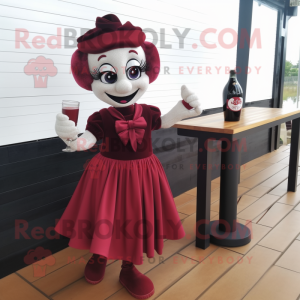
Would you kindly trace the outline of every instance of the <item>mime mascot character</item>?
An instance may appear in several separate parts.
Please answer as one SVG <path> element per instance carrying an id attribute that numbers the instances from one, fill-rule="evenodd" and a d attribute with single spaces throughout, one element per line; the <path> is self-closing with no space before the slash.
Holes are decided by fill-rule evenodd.
<path id="1" fill-rule="evenodd" d="M 87 166 L 65 211 L 55 228 L 58 233 L 70 238 L 69 246 L 78 249 L 88 249 L 93 254 L 85 268 L 84 275 L 89 284 L 97 284 L 103 280 L 108 259 L 122 260 L 119 281 L 134 298 L 146 299 L 154 295 L 154 285 L 148 277 L 139 272 L 135 266 L 143 263 L 143 253 L 149 258 L 154 258 L 154 250 L 161 256 L 164 239 L 174 240 L 183 238 L 185 234 L 178 215 L 168 181 L 161 163 L 153 153 L 151 137 L 151 131 L 170 127 L 180 120 L 202 114 L 200 104 L 196 95 L 183 85 L 180 90 L 182 98 L 169 112 L 162 116 L 158 107 L 136 103 L 145 93 L 149 85 L 155 81 L 158 76 L 160 65 L 160 59 L 156 47 L 151 43 L 145 41 L 146 36 L 140 27 L 135 27 L 129 22 L 122 24 L 116 15 L 109 14 L 96 19 L 96 27 L 78 38 L 78 49 L 73 53 L 71 63 L 72 73 L 78 85 L 84 89 L 93 91 L 96 97 L 111 106 L 94 113 L 88 118 L 85 132 L 79 138 L 77 126 L 66 115 L 57 114 L 55 127 L 57 135 L 67 143 L 67 138 L 72 138 L 70 145 L 73 150 L 82 151 L 90 149 L 97 141 L 102 140 L 100 152 L 93 157 Z"/>

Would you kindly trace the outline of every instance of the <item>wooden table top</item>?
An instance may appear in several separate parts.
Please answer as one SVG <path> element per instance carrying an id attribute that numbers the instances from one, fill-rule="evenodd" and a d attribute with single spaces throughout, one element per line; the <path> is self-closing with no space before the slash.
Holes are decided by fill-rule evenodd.
<path id="1" fill-rule="evenodd" d="M 202 117 L 195 118 L 178 122 L 172 127 L 197 131 L 210 132 L 229 134 L 234 134 L 248 130 L 259 126 L 279 120 L 293 115 L 300 114 L 300 110 L 296 110 L 279 108 L 270 108 L 252 107 L 242 108 L 242 111 L 240 121 L 232 122 L 224 121 L 224 117 L 223 112 Z"/>

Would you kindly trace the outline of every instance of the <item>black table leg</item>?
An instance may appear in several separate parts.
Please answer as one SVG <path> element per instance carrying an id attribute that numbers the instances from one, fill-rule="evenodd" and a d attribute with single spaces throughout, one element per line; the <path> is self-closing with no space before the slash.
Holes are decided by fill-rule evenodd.
<path id="1" fill-rule="evenodd" d="M 299 149 L 300 137 L 299 139 L 300 133 L 300 118 L 299 118 L 292 120 L 292 129 L 291 138 L 290 155 L 289 166 L 288 187 L 288 191 L 295 192 L 296 192 L 297 188 L 298 167 L 299 161 Z"/>
<path id="2" fill-rule="evenodd" d="M 251 239 L 251 232 L 248 227 L 237 222 L 237 204 L 239 173 L 239 153 L 238 140 L 234 140 L 222 141 L 221 168 L 220 205 L 219 220 L 210 222 L 210 241 L 217 245 L 231 247 L 241 246 L 249 243 Z"/>
<path id="3" fill-rule="evenodd" d="M 205 140 L 199 137 L 198 140 L 198 145 L 197 186 L 197 198 L 196 221 L 196 247 L 203 249 L 206 249 L 210 244 L 210 237 L 209 233 L 210 227 L 210 209 L 211 187 L 212 158 L 213 140 Z"/>
<path id="4" fill-rule="evenodd" d="M 238 185 L 240 183 L 240 179 L 241 167 L 241 151 L 239 151 L 238 154 L 238 163 L 239 167 L 238 172 Z"/>

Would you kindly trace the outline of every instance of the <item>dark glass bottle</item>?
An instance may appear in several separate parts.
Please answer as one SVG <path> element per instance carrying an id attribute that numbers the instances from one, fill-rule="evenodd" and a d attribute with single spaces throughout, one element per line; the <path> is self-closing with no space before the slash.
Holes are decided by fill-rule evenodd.
<path id="1" fill-rule="evenodd" d="M 240 119 L 241 112 L 243 105 L 243 91 L 236 77 L 236 73 L 233 69 L 230 72 L 230 77 L 228 82 L 224 88 L 223 93 L 223 109 L 225 121 L 239 121 Z"/>

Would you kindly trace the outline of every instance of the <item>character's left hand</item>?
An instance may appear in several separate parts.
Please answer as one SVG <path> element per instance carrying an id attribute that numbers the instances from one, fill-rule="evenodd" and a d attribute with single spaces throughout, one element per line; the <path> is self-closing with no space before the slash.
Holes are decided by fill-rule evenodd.
<path id="1" fill-rule="evenodd" d="M 194 109 L 189 110 L 190 114 L 194 116 L 200 115 L 202 112 L 201 105 L 196 94 L 195 94 L 191 91 L 184 85 L 181 88 L 181 95 L 183 100 Z"/>

